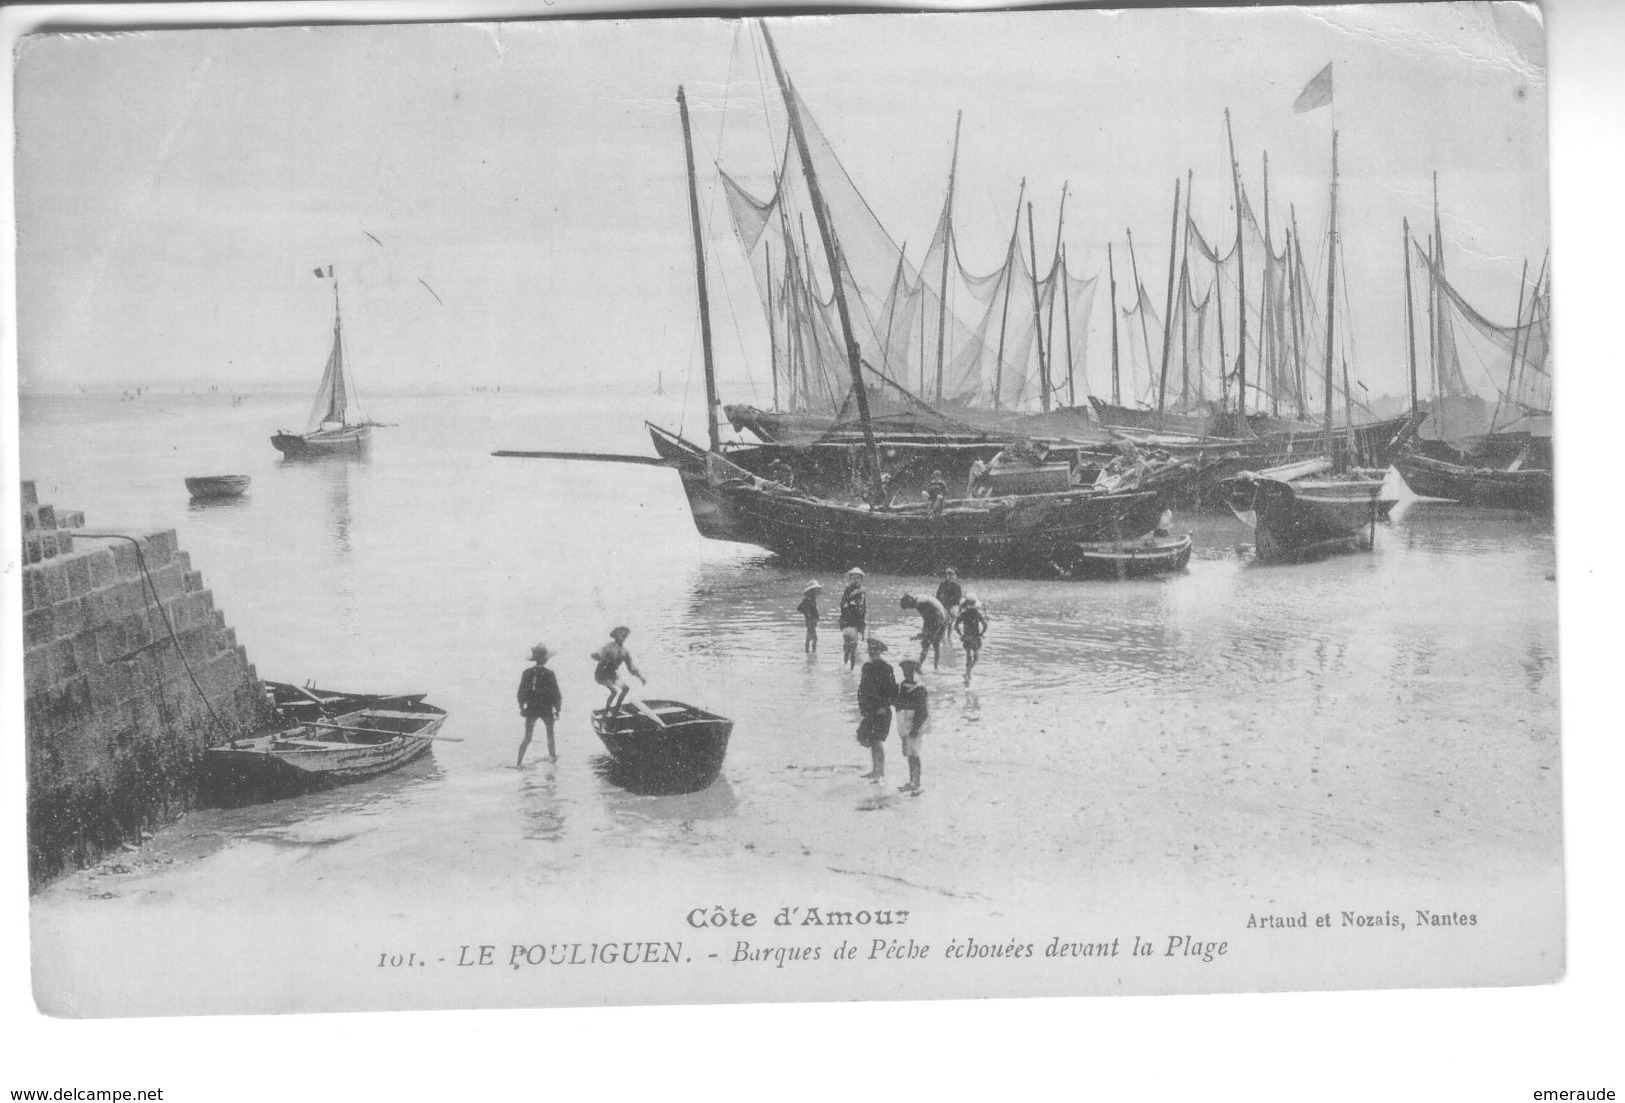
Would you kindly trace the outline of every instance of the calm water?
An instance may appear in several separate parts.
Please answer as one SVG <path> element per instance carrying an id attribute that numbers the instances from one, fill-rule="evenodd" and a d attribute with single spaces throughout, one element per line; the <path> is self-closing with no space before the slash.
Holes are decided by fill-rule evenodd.
<path id="1" fill-rule="evenodd" d="M 263 678 L 369 691 L 425 691 L 451 714 L 432 760 L 374 784 L 251 809 L 198 812 L 176 830 L 213 848 L 188 864 L 211 872 L 185 891 L 229 897 L 249 883 L 294 887 L 321 871 L 392 891 L 434 876 L 606 877 L 653 857 L 698 868 L 750 858 L 760 876 L 794 879 L 803 863 L 981 897 L 1111 870 L 1225 885 L 1306 868 L 1454 875 L 1548 868 L 1558 857 L 1556 583 L 1552 523 L 1517 515 L 1407 502 L 1378 534 L 1376 552 L 1290 566 L 1254 566 L 1236 547 L 1248 534 L 1233 518 L 1177 517 L 1198 542 L 1187 574 L 1126 584 L 968 580 L 992 620 L 973 692 L 959 682 L 960 651 L 946 649 L 932 695 L 923 798 L 896 797 L 905 766 L 894 756 L 887 796 L 857 779 L 868 757 L 854 741 L 856 676 L 842 672 L 830 617 L 817 658 L 803 656 L 796 605 L 807 580 L 755 549 L 705 542 L 693 531 L 676 475 L 663 469 L 491 458 L 496 447 L 650 452 L 640 416 L 676 424 L 675 397 L 616 403 L 603 396 L 476 394 L 374 399 L 373 416 L 400 425 L 376 430 L 370 459 L 289 465 L 268 444 L 273 429 L 303 424 L 307 398 L 252 396 L 235 408 L 225 396 L 23 399 L 20 469 L 58 509 L 83 509 L 93 530 L 175 529 Z M 599 700 L 588 655 L 622 622 L 652 695 L 688 700 L 737 719 L 723 779 L 708 792 L 678 798 L 632 797 L 598 777 L 587 713 Z M 513 692 L 534 642 L 550 644 L 567 706 L 559 728 L 560 763 L 510 768 L 521 729 Z M 916 621 L 896 606 L 905 587 L 928 593 L 936 580 L 870 575 L 871 629 L 901 658 Z M 206 507 L 188 503 L 184 475 L 251 474 L 246 498 Z M 179 892 L 185 872 L 151 872 L 141 892 Z M 826 612 L 841 580 L 824 576 Z M 888 824 L 877 847 L 874 812 Z"/>

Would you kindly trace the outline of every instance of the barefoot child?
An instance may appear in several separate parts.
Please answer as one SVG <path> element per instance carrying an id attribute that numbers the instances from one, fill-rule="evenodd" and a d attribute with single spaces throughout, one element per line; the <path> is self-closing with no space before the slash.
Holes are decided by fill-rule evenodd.
<path id="1" fill-rule="evenodd" d="M 956 621 L 955 630 L 961 640 L 966 660 L 964 680 L 966 686 L 970 685 L 973 668 L 979 660 L 979 655 L 988 624 L 975 595 L 966 595 L 963 600 L 961 611 Z"/>
<path id="2" fill-rule="evenodd" d="M 947 617 L 940 602 L 934 597 L 917 598 L 905 592 L 900 599 L 900 608 L 917 610 L 921 618 L 921 632 L 916 638 L 922 642 L 919 661 L 922 666 L 927 654 L 934 654 L 934 666 L 940 666 L 940 649 L 942 640 L 948 629 Z"/>
<path id="3" fill-rule="evenodd" d="M 562 706 L 562 698 L 555 674 L 545 665 L 550 655 L 547 645 L 539 643 L 530 650 L 533 664 L 523 672 L 518 690 L 518 705 L 525 720 L 524 737 L 518 752 L 516 767 L 522 767 L 524 758 L 532 739 L 533 730 L 537 720 L 542 720 L 545 728 L 549 760 L 557 760 L 554 732 L 555 723 Z"/>
<path id="4" fill-rule="evenodd" d="M 912 660 L 904 660 L 899 664 L 903 672 L 903 680 L 898 689 L 896 712 L 897 726 L 903 753 L 909 765 L 909 782 L 899 787 L 899 791 L 917 795 L 922 791 L 920 749 L 928 719 L 928 697 L 926 689 L 918 680 L 920 665 Z"/>
<path id="5" fill-rule="evenodd" d="M 840 601 L 838 622 L 843 638 L 843 663 L 850 668 L 856 668 L 858 660 L 858 641 L 866 633 L 866 596 L 863 583 L 864 573 L 860 568 L 855 567 L 847 572 L 846 585 Z"/>
<path id="6" fill-rule="evenodd" d="M 817 626 L 820 616 L 817 600 L 823 589 L 817 581 L 811 581 L 805 589 L 803 599 L 796 609 L 804 618 L 806 633 L 804 649 L 807 653 L 817 653 Z"/>
<path id="7" fill-rule="evenodd" d="M 863 665 L 858 692 L 858 703 L 861 717 L 856 740 L 871 751 L 872 769 L 864 778 L 881 784 L 884 780 L 884 743 L 889 734 L 892 720 L 892 708 L 897 689 L 893 668 L 881 656 L 887 649 L 886 643 L 872 637 L 867 644 L 870 659 Z"/>
<path id="8" fill-rule="evenodd" d="M 609 691 L 604 711 L 611 713 L 617 712 L 630 690 L 630 685 L 619 676 L 619 668 L 624 664 L 627 670 L 646 685 L 646 680 L 636 667 L 624 644 L 630 633 L 630 628 L 622 626 L 612 629 L 610 643 L 590 656 L 596 662 L 595 681 Z"/>

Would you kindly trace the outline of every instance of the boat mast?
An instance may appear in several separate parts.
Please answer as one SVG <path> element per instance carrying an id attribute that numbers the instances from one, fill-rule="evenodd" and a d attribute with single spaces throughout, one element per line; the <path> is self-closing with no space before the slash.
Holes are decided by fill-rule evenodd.
<path id="1" fill-rule="evenodd" d="M 1433 414 L 1439 439 L 1444 440 L 1444 424 L 1442 404 L 1440 393 L 1438 365 L 1438 336 L 1436 318 L 1436 274 L 1434 268 L 1434 253 L 1437 247 L 1435 239 L 1430 235 L 1427 256 L 1430 274 L 1428 304 L 1430 388 L 1432 394 Z"/>
<path id="2" fill-rule="evenodd" d="M 1289 250 L 1293 262 L 1291 296 L 1293 315 L 1294 376 L 1297 406 L 1297 417 L 1299 421 L 1307 421 L 1306 398 L 1306 378 L 1302 347 L 1304 320 L 1302 280 L 1304 268 L 1301 246 L 1301 234 L 1296 223 L 1295 204 L 1288 204 L 1292 227 L 1289 242 Z"/>
<path id="3" fill-rule="evenodd" d="M 1245 429 L 1246 399 L 1246 340 L 1247 336 L 1245 266 L 1243 247 L 1243 200 L 1239 177 L 1239 166 L 1235 154 L 1229 109 L 1225 108 L 1225 124 L 1231 165 L 1236 211 L 1236 251 L 1238 274 L 1238 356 L 1236 374 L 1238 382 L 1238 413 Z"/>
<path id="4" fill-rule="evenodd" d="M 1261 349 L 1259 374 L 1261 378 L 1268 376 L 1272 416 L 1279 416 L 1279 396 L 1280 382 L 1278 374 L 1281 351 L 1278 347 L 1280 336 L 1272 322 L 1276 319 L 1275 303 L 1263 301 L 1267 296 L 1261 296 Z M 1265 276 L 1267 277 L 1274 262 L 1271 228 L 1269 193 L 1268 154 L 1266 149 L 1262 154 L 1263 184 Z"/>
<path id="5" fill-rule="evenodd" d="M 1064 211 L 1069 188 L 1069 182 L 1063 182 L 1063 189 L 1058 213 L 1054 255 L 1052 261 L 1051 277 L 1055 282 L 1051 294 L 1049 305 L 1049 313 L 1044 337 L 1052 375 L 1057 361 L 1053 353 L 1053 328 L 1055 300 L 1057 296 L 1065 300 L 1068 294 L 1064 265 L 1061 264 L 1062 250 L 1062 231 L 1064 223 Z M 1058 384 L 1052 389 L 1059 390 Z"/>
<path id="6" fill-rule="evenodd" d="M 1224 316 L 1222 300 L 1222 267 L 1215 261 L 1215 276 L 1213 285 L 1215 296 L 1215 315 L 1217 319 L 1221 394 L 1220 392 L 1220 411 L 1224 410 L 1228 404 L 1228 378 L 1225 370 L 1226 356 L 1226 346 L 1223 320 Z"/>
<path id="7" fill-rule="evenodd" d="M 943 383 L 945 352 L 947 284 L 949 268 L 953 247 L 953 226 L 952 213 L 962 113 L 962 109 L 956 116 L 956 128 L 947 194 L 943 214 L 943 258 L 939 296 L 939 321 L 937 339 L 937 356 L 935 390 L 935 399 L 940 404 L 943 399 Z"/>
<path id="8" fill-rule="evenodd" d="M 1134 280 L 1136 295 L 1136 311 L 1139 317 L 1146 357 L 1147 371 L 1149 375 L 1151 362 L 1151 354 L 1149 345 L 1148 328 L 1146 323 L 1143 299 L 1143 286 L 1140 279 L 1137 267 L 1137 257 L 1133 246 L 1131 229 L 1126 229 L 1126 233 L 1131 257 L 1131 269 Z"/>
<path id="9" fill-rule="evenodd" d="M 1439 358 L 1443 351 L 1442 347 L 1443 327 L 1449 324 L 1443 312 L 1435 307 L 1430 317 L 1436 329 L 1435 335 L 1434 372 L 1438 404 L 1436 413 L 1441 439 L 1445 433 L 1445 384 Z M 1435 170 L 1433 178 L 1434 249 L 1432 259 L 1431 300 L 1437 300 L 1439 295 L 1439 282 L 1444 278 L 1442 228 L 1439 214 L 1437 174 Z"/>
<path id="10" fill-rule="evenodd" d="M 1035 333 L 1034 337 L 1039 359 L 1039 378 L 1041 409 L 1047 413 L 1050 408 L 1050 394 L 1048 368 L 1043 339 L 1043 325 L 1038 278 L 1036 272 L 1036 251 L 1033 227 L 1033 207 L 1030 200 L 1027 205 L 1031 271 L 1030 275 L 1033 295 Z"/>
<path id="11" fill-rule="evenodd" d="M 1513 364 L 1517 369 L 1519 384 L 1514 384 L 1509 368 L 1509 398 L 1514 387 L 1520 385 L 1523 373 L 1528 361 L 1529 340 L 1538 316 L 1541 300 L 1541 287 L 1545 277 L 1549 255 L 1549 248 L 1537 273 L 1537 278 L 1531 290 L 1529 303 L 1530 307 L 1529 322 L 1523 325 L 1520 353 L 1518 335 L 1515 334 Z M 1490 432 L 1496 430 L 1493 417 Z"/>
<path id="12" fill-rule="evenodd" d="M 717 416 L 718 402 L 714 371 L 712 342 L 710 326 L 702 230 L 699 209 L 689 116 L 684 90 L 680 85 L 677 96 L 683 131 L 692 229 L 694 245 L 703 359 L 706 386 L 707 422 L 710 448 L 714 453 L 720 449 L 720 434 Z"/>
<path id="13" fill-rule="evenodd" d="M 1001 404 L 1003 358 L 1011 287 L 1013 280 L 1014 263 L 1017 255 L 1019 236 L 1020 215 L 1025 189 L 1025 177 L 1021 182 L 1012 234 L 1007 252 L 1004 277 L 1005 283 L 995 370 L 995 378 L 993 392 L 993 407 L 999 409 Z"/>
<path id="14" fill-rule="evenodd" d="M 1112 404 L 1121 405 L 1119 366 L 1119 343 L 1115 272 L 1112 245 L 1108 242 L 1108 262 L 1110 291 L 1111 353 Z"/>
<path id="15" fill-rule="evenodd" d="M 871 477 L 879 478 L 880 461 L 871 423 L 868 400 L 861 368 L 861 355 L 853 331 L 841 277 L 841 261 L 804 132 L 798 102 L 780 62 L 771 34 L 764 22 L 759 24 L 782 95 L 785 101 L 791 129 L 795 138 L 815 216 L 823 242 L 846 347 L 848 363 L 862 426 Z"/>
<path id="16" fill-rule="evenodd" d="M 1160 432 L 1163 424 L 1168 366 L 1171 349 L 1171 333 L 1173 298 L 1176 276 L 1176 262 L 1181 182 L 1176 178 L 1175 194 L 1170 236 L 1170 247 L 1165 307 L 1164 328 L 1157 400 L 1157 424 Z"/>
<path id="17" fill-rule="evenodd" d="M 1068 406 L 1076 406 L 1072 338 L 1070 323 L 1070 295 L 1065 284 L 1067 268 L 1066 257 L 1066 250 L 1063 244 L 1061 251 L 1061 270 L 1063 282 L 1063 312 L 1064 334 L 1067 356 Z"/>
<path id="18" fill-rule="evenodd" d="M 1493 412 L 1489 431 L 1494 432 L 1503 399 L 1511 392 L 1518 360 L 1520 340 L 1522 336 L 1524 294 L 1527 280 L 1527 257 L 1520 272 L 1520 287 L 1515 317 L 1516 318 L 1512 354 L 1509 364 L 1509 368 L 1505 393 L 1498 394 L 1497 402 Z"/>
<path id="19" fill-rule="evenodd" d="M 1332 136 L 1332 174 L 1330 196 L 1330 216 L 1328 238 L 1326 341 L 1325 368 L 1324 447 L 1328 458 L 1332 458 L 1332 434 L 1335 340 L 1335 291 L 1337 228 L 1337 150 L 1338 132 L 1334 130 Z"/>
<path id="20" fill-rule="evenodd" d="M 779 399 L 779 381 L 773 296 L 773 271 L 771 263 L 771 244 L 764 247 L 765 252 L 764 257 L 765 280 L 767 291 L 767 313 L 770 341 L 770 372 L 772 383 L 772 392 L 773 410 L 778 411 L 780 406 Z"/>
<path id="21" fill-rule="evenodd" d="M 1410 394 L 1412 419 L 1416 417 L 1418 410 L 1417 374 L 1410 253 L 1410 234 L 1407 216 L 1402 221 L 1404 240 L 1405 304 Z"/>

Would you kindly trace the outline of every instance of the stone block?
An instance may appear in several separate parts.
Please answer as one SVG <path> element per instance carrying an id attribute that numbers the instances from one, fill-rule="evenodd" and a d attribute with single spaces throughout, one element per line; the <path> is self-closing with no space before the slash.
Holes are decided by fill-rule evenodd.
<path id="1" fill-rule="evenodd" d="M 159 601 L 167 603 L 185 593 L 184 580 L 184 573 L 178 566 L 173 564 L 157 569 L 152 569 L 149 562 L 150 579 L 151 585 L 157 593 Z"/>
<path id="2" fill-rule="evenodd" d="M 20 488 L 20 500 L 22 507 L 26 509 L 34 507 L 38 504 L 36 484 L 34 480 L 22 480 Z"/>
<path id="3" fill-rule="evenodd" d="M 177 538 L 174 530 L 165 530 L 148 534 L 144 540 L 144 552 L 148 568 L 154 571 L 168 564 L 171 558 L 177 549 Z"/>
<path id="4" fill-rule="evenodd" d="M 25 680 L 25 692 L 29 697 L 46 692 L 51 685 L 53 672 L 48 648 L 41 647 L 25 650 L 23 665 Z"/>
<path id="5" fill-rule="evenodd" d="M 24 535 L 37 533 L 40 528 L 37 507 L 25 507 L 21 513 L 21 528 Z"/>
<path id="6" fill-rule="evenodd" d="M 55 638 L 55 614 L 51 607 L 35 609 L 23 616 L 23 633 L 25 650 L 31 650 L 52 642 Z"/>
<path id="7" fill-rule="evenodd" d="M 110 546 L 115 559 L 115 573 L 121 579 L 138 575 L 140 568 L 137 552 L 141 549 L 141 542 L 133 543 L 126 540 L 116 540 Z"/>
<path id="8" fill-rule="evenodd" d="M 53 683 L 61 683 L 81 673 L 72 639 L 62 639 L 50 647 L 51 656 Z"/>
<path id="9" fill-rule="evenodd" d="M 53 605 L 67 600 L 72 596 L 67 572 L 63 563 L 53 561 L 40 564 L 39 573 L 45 583 L 47 601 Z"/>
<path id="10" fill-rule="evenodd" d="M 74 536 L 70 530 L 60 529 L 56 532 L 56 544 L 59 555 L 68 555 L 73 551 L 74 543 Z"/>
<path id="11" fill-rule="evenodd" d="M 90 627 L 85 598 L 74 598 L 54 606 L 55 621 L 53 629 L 56 638 L 64 640 L 79 636 Z"/>
<path id="12" fill-rule="evenodd" d="M 38 505 L 37 514 L 39 526 L 42 530 L 55 530 L 57 526 L 54 506 L 48 505 Z"/>
<path id="13" fill-rule="evenodd" d="M 92 590 L 90 567 L 87 556 L 80 555 L 70 557 L 62 562 L 62 567 L 67 577 L 70 596 L 79 597 Z"/>
<path id="14" fill-rule="evenodd" d="M 85 514 L 81 511 L 70 511 L 59 514 L 57 518 L 58 529 L 81 529 L 85 527 Z"/>
<path id="15" fill-rule="evenodd" d="M 129 649 L 127 638 L 126 621 L 121 618 L 95 631 L 96 642 L 99 659 L 104 664 L 113 662 L 125 654 Z"/>
<path id="16" fill-rule="evenodd" d="M 25 565 L 32 565 L 40 563 L 43 557 L 40 541 L 36 533 L 23 536 L 23 561 Z"/>
<path id="17" fill-rule="evenodd" d="M 48 603 L 45 584 L 38 570 L 26 569 L 21 572 L 21 591 L 22 611 L 26 613 Z"/>
<path id="18" fill-rule="evenodd" d="M 98 589 L 111 585 L 116 579 L 117 575 L 115 558 L 111 548 L 102 547 L 86 552 L 92 587 Z"/>

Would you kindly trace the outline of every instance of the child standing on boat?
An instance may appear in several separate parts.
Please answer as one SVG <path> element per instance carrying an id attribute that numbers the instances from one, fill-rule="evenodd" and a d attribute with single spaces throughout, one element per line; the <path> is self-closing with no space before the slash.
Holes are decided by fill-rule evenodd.
<path id="1" fill-rule="evenodd" d="M 817 625 L 821 615 L 816 601 L 823 589 L 817 581 L 811 581 L 805 589 L 803 599 L 796 609 L 804 618 L 806 633 L 804 650 L 808 653 L 817 653 Z"/>
<path id="2" fill-rule="evenodd" d="M 522 673 L 517 696 L 521 713 L 525 720 L 524 737 L 518 752 L 516 767 L 522 767 L 526 752 L 531 742 L 535 724 L 538 719 L 542 720 L 545 728 L 549 760 L 557 760 L 554 731 L 555 724 L 562 707 L 562 698 L 555 673 L 545 665 L 551 654 L 547 646 L 539 643 L 531 649 L 532 665 Z"/>
<path id="3" fill-rule="evenodd" d="M 857 741 L 871 751 L 872 770 L 862 778 L 880 783 L 884 780 L 884 743 L 889 734 L 892 720 L 892 708 L 897 692 L 894 669 L 881 657 L 888 645 L 878 639 L 870 638 L 867 645 L 870 659 L 863 665 L 858 692 L 860 722 L 857 731 Z"/>
<path id="4" fill-rule="evenodd" d="M 841 598 L 838 624 L 843 636 L 843 663 L 849 668 L 856 668 L 858 660 L 858 641 L 866 632 L 866 596 L 863 584 L 864 572 L 855 566 L 847 572 L 845 589 Z"/>
<path id="5" fill-rule="evenodd" d="M 961 640 L 966 660 L 964 680 L 966 686 L 970 685 L 973 668 L 979 660 L 979 655 L 988 623 L 975 595 L 968 594 L 964 597 L 960 613 L 955 623 L 955 630 Z"/>
<path id="6" fill-rule="evenodd" d="M 899 787 L 899 791 L 917 795 L 922 791 L 920 750 L 928 719 L 928 693 L 918 679 L 920 664 L 911 660 L 904 660 L 899 664 L 903 672 L 903 680 L 897 691 L 896 718 L 902 751 L 907 760 L 909 769 L 909 782 Z"/>
<path id="7" fill-rule="evenodd" d="M 596 661 L 595 681 L 609 691 L 604 711 L 611 713 L 617 711 L 631 689 L 629 684 L 620 677 L 619 668 L 624 664 L 627 670 L 646 685 L 646 679 L 638 670 L 624 644 L 630 633 L 630 629 L 620 625 L 611 631 L 611 642 L 590 657 Z"/>

